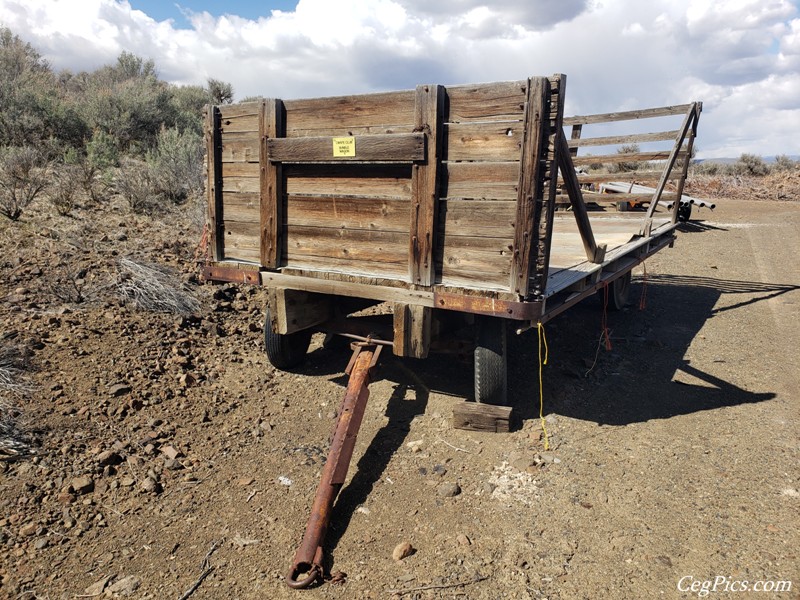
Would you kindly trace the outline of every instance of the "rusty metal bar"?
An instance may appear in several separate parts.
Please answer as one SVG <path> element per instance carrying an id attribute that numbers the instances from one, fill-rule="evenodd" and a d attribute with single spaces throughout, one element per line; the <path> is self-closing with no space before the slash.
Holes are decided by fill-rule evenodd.
<path id="1" fill-rule="evenodd" d="M 346 371 L 350 377 L 332 440 L 330 450 L 321 477 L 302 542 L 296 553 L 291 567 L 286 577 L 286 584 L 295 589 L 303 589 L 323 578 L 323 544 L 329 523 L 334 502 L 345 480 L 351 459 L 358 431 L 362 421 L 369 393 L 368 387 L 371 369 L 376 365 L 382 346 L 368 343 L 356 343 Z"/>

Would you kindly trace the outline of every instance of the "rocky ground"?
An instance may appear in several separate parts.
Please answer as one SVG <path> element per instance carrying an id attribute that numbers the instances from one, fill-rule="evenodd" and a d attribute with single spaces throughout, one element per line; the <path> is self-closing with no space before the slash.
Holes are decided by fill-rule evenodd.
<path id="1" fill-rule="evenodd" d="M 367 409 L 347 484 L 339 497 L 326 546 L 331 580 L 306 592 L 291 591 L 282 581 L 302 534 L 327 448 L 327 438 L 343 391 L 346 354 L 314 338 L 307 364 L 292 374 L 272 369 L 261 350 L 264 291 L 249 287 L 199 285 L 192 262 L 201 229 L 187 210 L 156 217 L 134 216 L 119 206 L 83 208 L 64 218 L 42 205 L 16 223 L 0 222 L 0 371 L 14 375 L 14 385 L 5 385 L 0 408 L 7 448 L 0 462 L 0 596 L 22 600 L 103 597 L 200 599 L 235 598 L 690 598 L 698 594 L 677 589 L 694 581 L 793 581 L 793 590 L 774 597 L 799 598 L 800 441 L 798 400 L 800 364 L 800 272 L 797 265 L 800 204 L 780 199 L 754 203 L 744 191 L 741 198 L 718 198 L 716 211 L 700 211 L 684 226 L 674 249 L 662 251 L 635 272 L 632 307 L 609 317 L 612 350 L 599 346 L 601 306 L 590 299 L 545 326 L 550 358 L 543 371 L 546 438 L 540 425 L 536 330 L 512 339 L 511 396 L 523 424 L 507 435 L 470 432 L 451 428 L 452 405 L 471 394 L 471 364 L 456 356 L 415 361 L 384 357 Z M 14 455 L 8 440 L 30 445 L 30 454 Z M 155 302 L 172 286 L 166 305 Z M 183 315 L 146 309 L 182 309 Z M 144 280 L 164 286 L 149 291 Z"/>

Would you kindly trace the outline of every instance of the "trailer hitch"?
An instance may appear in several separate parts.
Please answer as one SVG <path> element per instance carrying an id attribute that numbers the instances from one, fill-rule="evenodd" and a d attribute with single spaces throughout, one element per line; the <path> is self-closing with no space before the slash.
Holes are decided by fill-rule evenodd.
<path id="1" fill-rule="evenodd" d="M 323 578 L 323 544 L 329 523 L 332 509 L 337 496 L 345 480 L 369 395 L 368 385 L 382 346 L 369 339 L 351 344 L 353 354 L 346 369 L 349 379 L 344 398 L 334 430 L 329 451 L 302 541 L 296 553 L 291 567 L 286 577 L 286 583 L 293 589 L 304 589 Z"/>

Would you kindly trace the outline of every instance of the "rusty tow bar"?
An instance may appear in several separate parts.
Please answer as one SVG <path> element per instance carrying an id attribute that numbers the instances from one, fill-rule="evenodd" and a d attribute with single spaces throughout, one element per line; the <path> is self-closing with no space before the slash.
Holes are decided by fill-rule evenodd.
<path id="1" fill-rule="evenodd" d="M 346 370 L 349 379 L 344 398 L 335 427 L 330 448 L 301 544 L 296 553 L 291 567 L 286 577 L 286 582 L 291 588 L 298 589 L 306 588 L 323 577 L 323 544 L 329 523 L 334 502 L 345 480 L 369 395 L 368 387 L 371 372 L 377 363 L 382 347 L 369 341 L 351 344 L 354 351 Z"/>

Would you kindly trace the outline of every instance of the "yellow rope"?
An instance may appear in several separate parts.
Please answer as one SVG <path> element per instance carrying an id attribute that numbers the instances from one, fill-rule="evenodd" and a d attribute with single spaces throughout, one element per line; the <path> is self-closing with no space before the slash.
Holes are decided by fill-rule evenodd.
<path id="1" fill-rule="evenodd" d="M 539 368 L 539 390 L 540 408 L 539 413 L 541 426 L 544 436 L 544 449 L 549 451 L 549 436 L 545 424 L 545 420 L 543 414 L 543 366 L 547 364 L 548 356 L 548 349 L 544 327 L 542 323 L 538 323 L 538 346 Z M 544 360 L 542 357 L 542 346 L 544 346 Z"/>

